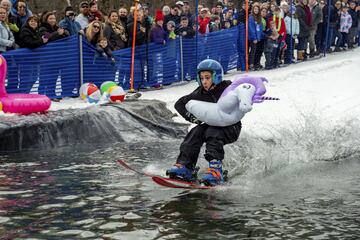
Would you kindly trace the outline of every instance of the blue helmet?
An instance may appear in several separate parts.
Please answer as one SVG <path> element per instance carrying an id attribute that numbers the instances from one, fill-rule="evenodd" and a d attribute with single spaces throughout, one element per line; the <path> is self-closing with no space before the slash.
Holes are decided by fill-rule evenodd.
<path id="1" fill-rule="evenodd" d="M 200 62 L 197 67 L 197 81 L 200 86 L 202 85 L 200 78 L 200 72 L 204 71 L 208 71 L 212 72 L 212 79 L 214 84 L 216 85 L 222 82 L 223 78 L 223 69 L 220 63 L 214 60 L 210 59 L 207 59 Z"/>

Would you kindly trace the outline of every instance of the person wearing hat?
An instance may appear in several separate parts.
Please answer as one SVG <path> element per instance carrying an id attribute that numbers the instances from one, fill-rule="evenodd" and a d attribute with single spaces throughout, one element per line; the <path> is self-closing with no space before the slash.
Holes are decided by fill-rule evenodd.
<path id="1" fill-rule="evenodd" d="M 183 1 L 184 5 L 182 8 L 181 17 L 187 17 L 188 21 L 188 25 L 191 26 L 192 26 L 193 23 L 192 14 L 190 10 L 190 6 L 189 1 Z"/>
<path id="2" fill-rule="evenodd" d="M 209 9 L 207 8 L 202 8 L 198 17 L 199 27 L 198 31 L 199 33 L 204 34 L 209 33 L 209 26 L 211 19 L 211 14 Z"/>
<path id="3" fill-rule="evenodd" d="M 180 10 L 178 6 L 179 5 L 174 5 L 172 6 L 171 7 L 170 14 L 166 15 L 164 19 L 164 23 L 165 25 L 170 21 L 171 21 L 175 22 L 176 26 L 180 23 Z"/>
<path id="4" fill-rule="evenodd" d="M 82 2 L 81 2 L 79 6 L 79 11 L 80 13 L 77 17 L 76 15 L 75 21 L 79 23 L 81 27 L 81 29 L 85 29 L 88 26 L 89 22 L 89 6 L 88 2 L 84 1 Z"/>
<path id="5" fill-rule="evenodd" d="M 155 19 L 154 18 L 155 23 L 150 32 L 150 38 L 151 42 L 157 43 L 160 44 L 164 44 L 166 43 L 167 35 L 163 27 L 164 19 L 164 15 L 162 11 L 160 10 L 156 10 Z"/>
<path id="6" fill-rule="evenodd" d="M 75 21 L 75 14 L 72 7 L 71 6 L 67 6 L 65 9 L 65 17 L 59 23 L 59 27 L 60 27 L 66 30 L 71 34 L 69 35 L 75 35 L 79 33 L 83 33 L 81 26 L 78 22 Z"/>

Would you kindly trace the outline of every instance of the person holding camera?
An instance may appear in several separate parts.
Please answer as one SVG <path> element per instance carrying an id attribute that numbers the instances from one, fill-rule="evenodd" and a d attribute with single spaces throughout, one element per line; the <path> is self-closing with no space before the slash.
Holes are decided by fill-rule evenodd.
<path id="1" fill-rule="evenodd" d="M 75 14 L 72 7 L 71 6 L 67 6 L 65 10 L 65 18 L 60 21 L 59 26 L 60 27 L 68 31 L 70 35 L 75 35 L 79 33 L 84 35 L 84 31 L 82 29 L 80 24 L 76 21 L 75 20 Z"/>

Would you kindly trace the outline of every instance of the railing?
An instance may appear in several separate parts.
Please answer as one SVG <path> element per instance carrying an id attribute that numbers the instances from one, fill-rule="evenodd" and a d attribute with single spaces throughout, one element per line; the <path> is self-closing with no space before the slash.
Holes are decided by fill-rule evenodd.
<path id="1" fill-rule="evenodd" d="M 98 54 L 96 50 L 81 36 L 74 36 L 54 42 L 33 50 L 27 49 L 20 49 L 3 53 L 8 62 L 7 91 L 11 93 L 37 93 L 44 94 L 52 98 L 57 98 L 71 96 L 78 96 L 78 90 L 83 82 L 92 82 L 98 85 L 105 81 L 115 81 L 126 89 L 130 89 L 131 48 L 124 49 L 112 52 L 117 62 L 112 65 L 110 60 Z M 208 58 L 215 59 L 221 63 L 225 72 L 231 69 L 240 68 L 245 71 L 245 28 L 242 24 L 233 28 L 198 37 L 198 43 L 195 39 L 177 38 L 164 45 L 150 43 L 136 47 L 134 79 L 135 89 L 154 86 L 158 84 L 169 84 L 185 80 L 195 79 L 196 66 L 199 61 Z"/>

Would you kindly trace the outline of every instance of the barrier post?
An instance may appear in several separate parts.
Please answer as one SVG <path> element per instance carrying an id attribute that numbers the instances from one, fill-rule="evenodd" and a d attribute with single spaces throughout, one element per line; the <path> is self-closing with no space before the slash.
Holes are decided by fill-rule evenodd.
<path id="1" fill-rule="evenodd" d="M 181 76 L 181 82 L 185 81 L 184 80 L 184 71 L 183 56 L 183 45 L 182 36 L 180 36 L 180 60 Z"/>
<path id="2" fill-rule="evenodd" d="M 132 45 L 131 65 L 130 82 L 130 88 L 129 92 L 135 92 L 134 87 L 134 69 L 135 51 L 136 36 L 137 24 L 137 18 L 138 6 L 139 0 L 134 0 L 135 6 L 134 13 L 134 21 Z"/>
<path id="3" fill-rule="evenodd" d="M 82 86 L 84 82 L 84 78 L 83 63 L 83 44 L 82 39 L 83 41 L 83 37 L 80 33 L 79 36 L 79 54 L 80 70 L 79 68 L 80 72 L 80 86 Z"/>
<path id="4" fill-rule="evenodd" d="M 246 60 L 245 64 L 246 69 L 246 73 L 248 73 L 248 21 L 249 11 L 248 13 L 249 5 L 249 0 L 245 0 L 246 4 L 245 9 L 246 7 L 246 17 L 245 32 L 246 30 L 245 35 L 246 33 L 245 40 L 245 48 Z"/>

